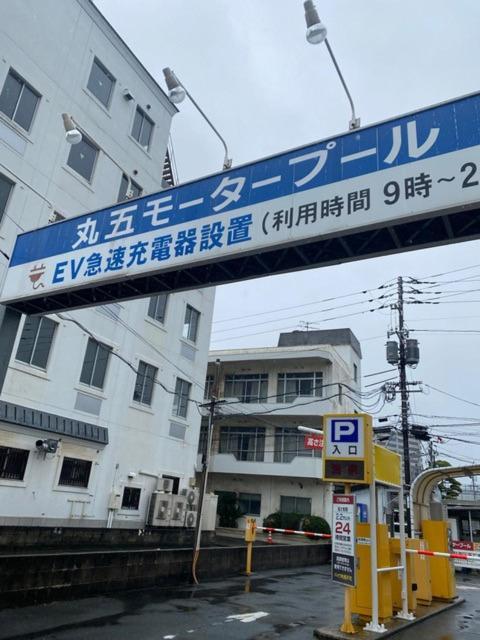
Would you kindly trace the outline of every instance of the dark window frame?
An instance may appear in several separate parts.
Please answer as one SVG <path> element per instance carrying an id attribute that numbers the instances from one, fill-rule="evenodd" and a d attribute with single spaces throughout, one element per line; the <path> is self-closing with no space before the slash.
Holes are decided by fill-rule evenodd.
<path id="1" fill-rule="evenodd" d="M 92 62 L 88 79 L 86 87 L 90 94 L 94 96 L 96 100 L 97 100 L 102 104 L 105 109 L 109 110 L 111 103 L 116 83 L 116 79 L 113 75 L 107 68 L 99 59 L 96 55 Z M 93 87 L 92 75 L 95 65 L 99 68 L 102 73 L 111 81 L 110 89 L 107 100 L 105 103 L 95 92 L 92 87 Z"/>
<path id="2" fill-rule="evenodd" d="M 123 202 L 128 200 L 134 198 L 140 197 L 143 193 L 143 188 L 136 182 L 126 174 L 122 173 L 121 181 L 119 190 L 117 198 L 117 202 Z M 128 197 L 127 196 L 129 185 L 133 192 L 133 195 Z"/>
<path id="3" fill-rule="evenodd" d="M 220 434 L 218 452 L 220 454 L 230 454 L 234 456 L 236 460 L 242 461 L 259 462 L 264 462 L 265 454 L 265 449 L 266 431 L 265 427 L 254 427 L 247 426 L 243 427 L 229 426 L 222 426 L 220 429 Z"/>
<path id="4" fill-rule="evenodd" d="M 52 348 L 55 338 L 58 323 L 44 316 L 26 316 L 22 329 L 15 357 L 15 360 L 24 364 L 46 371 Z M 48 336 L 50 341 L 47 354 L 42 354 L 43 344 L 39 345 L 39 341 L 43 342 Z M 31 339 L 28 336 L 28 332 L 34 330 Z M 40 365 L 39 361 L 43 357 L 44 363 Z M 43 330 L 46 324 L 47 330 Z M 25 343 L 29 339 L 29 344 Z"/>
<path id="5" fill-rule="evenodd" d="M 231 373 L 233 374 L 226 374 L 224 378 L 224 397 L 232 398 L 236 398 L 242 403 L 259 403 L 266 402 L 268 397 L 268 389 L 269 377 L 268 373 L 263 373 L 241 374 Z"/>
<path id="6" fill-rule="evenodd" d="M 58 486 L 66 486 L 80 488 L 88 488 L 91 476 L 93 462 L 89 460 L 64 456 L 58 481 Z"/>
<path id="7" fill-rule="evenodd" d="M 159 368 L 144 361 L 140 360 L 137 369 L 137 373 L 134 390 L 133 399 L 134 402 L 147 406 L 151 406 L 152 402 L 153 392 L 156 378 Z"/>
<path id="8" fill-rule="evenodd" d="M 121 510 L 138 511 L 140 506 L 141 494 L 142 488 L 138 487 L 125 486 L 123 492 L 122 497 Z"/>
<path id="9" fill-rule="evenodd" d="M 155 127 L 155 123 L 139 105 L 137 105 L 134 116 L 131 133 L 132 138 L 147 152 L 150 150 Z M 150 125 L 150 131 L 148 136 L 148 140 L 146 144 L 142 144 L 142 138 L 144 134 L 145 121 Z"/>
<path id="10" fill-rule="evenodd" d="M 311 514 L 312 502 L 312 498 L 307 496 L 303 497 L 304 496 L 286 496 L 280 495 L 280 512 L 287 512 L 296 513 L 307 516 Z M 289 500 L 293 501 L 294 509 L 282 509 L 282 500 Z M 298 508 L 299 501 L 305 501 L 310 507 L 307 513 L 304 508 Z"/>
<path id="11" fill-rule="evenodd" d="M 261 512 L 261 502 L 262 494 L 246 492 L 239 492 L 238 497 L 238 505 L 243 515 L 256 516 L 260 516 Z M 256 505 L 258 501 L 258 507 L 252 508 L 252 505 Z"/>
<path id="12" fill-rule="evenodd" d="M 296 372 L 281 372 L 277 374 L 277 402 L 282 403 L 293 403 L 297 398 L 312 397 L 322 397 L 323 393 L 324 377 L 323 371 L 300 371 Z"/>
<path id="13" fill-rule="evenodd" d="M 186 419 L 188 414 L 188 407 L 192 385 L 190 382 L 179 377 L 177 377 L 176 381 L 172 413 L 175 416 Z"/>
<path id="14" fill-rule="evenodd" d="M 2 173 L 0 173 L 0 187 L 2 182 L 5 186 L 5 196 L 0 199 L 0 223 L 6 214 L 7 208 L 11 199 L 14 188 L 16 184 L 15 182 Z M 2 191 L 0 191 L 0 196 L 2 195 Z"/>
<path id="15" fill-rule="evenodd" d="M 10 68 L 5 78 L 5 79 L 0 96 L 0 112 L 24 131 L 30 133 L 42 96 L 26 79 L 11 67 Z M 7 83 L 11 76 L 15 81 L 21 85 L 20 92 L 15 100 L 15 104 L 11 114 L 7 113 L 1 106 Z M 31 112 L 29 122 L 27 127 L 17 120 L 16 117 L 19 111 L 19 106 L 24 95 L 25 89 L 27 89 L 36 99 L 33 109 Z"/>
<path id="16" fill-rule="evenodd" d="M 1 445 L 0 448 L 0 479 L 4 480 L 23 481 L 28 463 L 30 451 L 15 447 L 8 447 Z M 16 467 L 18 463 L 18 470 L 15 470 L 10 467 Z"/>
<path id="17" fill-rule="evenodd" d="M 191 305 L 187 303 L 185 311 L 185 314 L 182 332 L 182 337 L 187 340 L 195 344 L 197 341 L 200 322 L 201 312 Z"/>
<path id="18" fill-rule="evenodd" d="M 161 324 L 165 324 L 167 309 L 169 294 L 165 292 L 164 294 L 160 294 L 150 297 L 149 302 L 147 313 L 148 317 L 157 322 Z M 163 313 L 161 314 L 158 313 L 159 307 L 163 308 Z M 163 304 L 159 303 L 163 302 Z"/>
<path id="19" fill-rule="evenodd" d="M 70 145 L 70 148 L 66 163 L 69 168 L 90 184 L 92 183 L 100 151 L 100 147 L 88 136 L 82 131 L 82 139 L 78 144 Z M 76 154 L 80 153 L 80 149 L 82 149 L 82 144 L 94 150 L 95 153 L 88 176 L 78 170 L 79 166 L 75 167 L 70 163 Z"/>
<path id="20" fill-rule="evenodd" d="M 103 390 L 105 385 L 105 380 L 108 368 L 112 347 L 89 337 L 86 348 L 80 376 L 80 382 L 85 385 L 96 389 Z M 92 383 L 97 376 L 96 368 L 99 361 L 99 353 L 102 349 L 107 352 L 105 360 L 105 365 L 102 377 L 101 386 Z M 90 346 L 93 344 L 96 346 L 95 354 L 93 359 L 93 363 L 91 367 L 91 371 L 89 375 L 87 375 L 89 366 L 86 360 Z M 84 372 L 89 380 L 84 379 Z"/>

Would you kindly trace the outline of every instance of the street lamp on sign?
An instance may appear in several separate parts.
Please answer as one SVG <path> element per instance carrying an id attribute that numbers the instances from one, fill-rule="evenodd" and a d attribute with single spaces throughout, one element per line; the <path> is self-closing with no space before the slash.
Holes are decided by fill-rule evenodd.
<path id="1" fill-rule="evenodd" d="M 167 67 L 163 69 L 164 76 L 169 92 L 169 97 L 172 102 L 176 104 L 182 102 L 185 98 L 187 96 L 215 133 L 222 143 L 225 152 L 223 166 L 224 170 L 230 169 L 232 165 L 232 159 L 229 157 L 227 145 L 224 139 L 185 87 L 179 80 L 173 71 L 173 70 Z"/>
<path id="2" fill-rule="evenodd" d="M 306 25 L 307 25 L 306 39 L 311 44 L 318 44 L 325 42 L 328 51 L 347 96 L 351 107 L 352 115 L 349 125 L 349 130 L 354 130 L 360 127 L 360 118 L 356 117 L 354 104 L 347 86 L 337 62 L 327 38 L 327 30 L 325 26 L 321 21 L 315 6 L 313 0 L 305 0 L 304 4 Z"/>

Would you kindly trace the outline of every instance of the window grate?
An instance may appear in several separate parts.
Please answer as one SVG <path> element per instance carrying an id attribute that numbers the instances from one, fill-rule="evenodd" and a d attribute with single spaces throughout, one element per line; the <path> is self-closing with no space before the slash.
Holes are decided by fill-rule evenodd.
<path id="1" fill-rule="evenodd" d="M 89 481 L 92 464 L 91 461 L 72 458 L 64 457 L 60 476 L 58 485 L 81 487 L 87 488 Z"/>
<path id="2" fill-rule="evenodd" d="M 0 446 L 0 478 L 10 480 L 23 480 L 29 456 L 29 451 L 17 448 L 5 447 Z"/>

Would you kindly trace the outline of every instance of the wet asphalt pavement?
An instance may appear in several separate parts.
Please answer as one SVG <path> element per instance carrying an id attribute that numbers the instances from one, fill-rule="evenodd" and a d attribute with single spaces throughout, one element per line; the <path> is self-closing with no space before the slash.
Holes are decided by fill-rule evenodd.
<path id="1" fill-rule="evenodd" d="M 161 588 L 131 591 L 104 596 L 23 608 L 0 611 L 0 640 L 40 639 L 123 640 L 289 640 L 312 639 L 314 627 L 339 625 L 343 611 L 343 589 L 331 582 L 329 566 L 313 568 L 271 571 L 253 575 L 250 579 L 240 576 L 229 580 L 206 582 L 196 587 Z M 480 640 L 480 575 L 457 574 L 458 595 L 467 601 L 463 604 L 395 635 L 400 640 Z"/>

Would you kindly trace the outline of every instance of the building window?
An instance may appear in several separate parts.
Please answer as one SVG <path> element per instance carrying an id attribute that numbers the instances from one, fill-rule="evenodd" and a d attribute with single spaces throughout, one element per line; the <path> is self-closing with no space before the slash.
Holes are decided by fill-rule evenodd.
<path id="1" fill-rule="evenodd" d="M 148 150 L 150 146 L 154 123 L 141 108 L 137 106 L 132 131 L 132 137 L 139 142 L 140 145 L 146 150 Z"/>
<path id="2" fill-rule="evenodd" d="M 260 462 L 264 461 L 265 445 L 265 427 L 221 427 L 220 434 L 219 453 L 228 454 L 233 454 L 237 460 L 246 461 L 255 461 Z"/>
<path id="3" fill-rule="evenodd" d="M 162 475 L 163 480 L 164 479 L 168 479 L 173 481 L 171 493 L 174 495 L 178 495 L 179 493 L 180 482 L 180 478 L 176 476 Z"/>
<path id="4" fill-rule="evenodd" d="M 0 479 L 15 480 L 23 480 L 30 451 L 21 449 L 8 447 L 0 446 Z"/>
<path id="5" fill-rule="evenodd" d="M 200 316 L 200 312 L 191 306 L 187 304 L 186 309 L 183 330 L 182 334 L 184 338 L 189 340 L 192 342 L 196 342 L 197 338 L 199 321 Z"/>
<path id="6" fill-rule="evenodd" d="M 104 106 L 108 108 L 115 83 L 115 79 L 112 75 L 96 57 L 93 62 L 87 85 L 89 90 Z"/>
<path id="7" fill-rule="evenodd" d="M 243 515 L 260 515 L 261 507 L 261 494 L 239 493 L 238 500 L 238 505 Z"/>
<path id="8" fill-rule="evenodd" d="M 88 181 L 91 182 L 96 161 L 98 154 L 98 147 L 82 133 L 82 140 L 77 144 L 71 145 L 69 155 L 66 164 Z"/>
<path id="9" fill-rule="evenodd" d="M 280 511 L 288 513 L 296 513 L 302 515 L 311 515 L 311 498 L 307 498 L 292 496 L 280 496 Z"/>
<path id="10" fill-rule="evenodd" d="M 48 224 L 52 224 L 66 219 L 65 216 L 57 211 L 53 211 L 49 217 L 48 222 Z"/>
<path id="11" fill-rule="evenodd" d="M 206 452 L 208 439 L 208 427 L 206 424 L 202 424 L 200 428 L 199 440 L 198 447 L 198 454 L 202 455 Z"/>
<path id="12" fill-rule="evenodd" d="M 44 369 L 46 369 L 49 355 L 53 341 L 54 334 L 57 326 L 57 323 L 45 317 L 38 317 L 26 316 L 16 355 L 16 359 L 22 362 Z"/>
<path id="13" fill-rule="evenodd" d="M 80 378 L 80 382 L 99 389 L 103 389 L 107 366 L 111 348 L 91 338 L 89 338 L 83 364 Z"/>
<path id="14" fill-rule="evenodd" d="M 121 182 L 117 200 L 119 202 L 129 199 L 138 197 L 142 195 L 143 190 L 141 186 L 133 180 L 129 178 L 126 174 L 122 174 Z"/>
<path id="15" fill-rule="evenodd" d="M 323 372 L 296 372 L 294 373 L 278 373 L 277 393 L 278 395 L 277 401 L 283 403 L 288 403 L 293 402 L 299 397 L 322 397 Z"/>
<path id="16" fill-rule="evenodd" d="M 155 367 L 140 360 L 139 364 L 133 397 L 133 401 L 150 406 L 152 401 L 153 387 L 158 369 Z"/>
<path id="17" fill-rule="evenodd" d="M 268 374 L 231 374 L 225 376 L 225 385 L 224 396 L 228 398 L 237 398 L 240 402 L 247 403 L 261 402 L 265 400 L 268 394 Z"/>
<path id="18" fill-rule="evenodd" d="M 212 394 L 215 379 L 214 375 L 209 374 L 206 376 L 204 394 L 204 399 L 210 399 Z"/>
<path id="19" fill-rule="evenodd" d="M 65 457 L 64 456 L 62 467 L 58 484 L 61 485 L 87 488 L 88 486 L 92 465 L 92 461 Z"/>
<path id="20" fill-rule="evenodd" d="M 150 298 L 148 310 L 148 316 L 157 321 L 163 324 L 165 322 L 166 310 L 168 294 L 160 294 Z"/>
<path id="21" fill-rule="evenodd" d="M 174 415 L 181 417 L 186 418 L 188 409 L 188 404 L 191 385 L 192 384 L 180 378 L 177 378 L 176 382 L 174 400 L 173 411 Z"/>
<path id="22" fill-rule="evenodd" d="M 11 69 L 10 70 L 4 84 L 0 98 L 0 110 L 9 118 L 26 131 L 30 130 L 34 115 L 41 95 L 36 91 Z"/>
<path id="23" fill-rule="evenodd" d="M 3 216 L 6 211 L 7 206 L 12 190 L 14 186 L 14 182 L 13 182 L 7 178 L 2 174 L 0 174 L 0 221 L 3 217 Z"/>
<path id="24" fill-rule="evenodd" d="M 354 362 L 353 367 L 353 376 L 354 382 L 358 382 L 358 368 L 356 364 Z"/>
<path id="25" fill-rule="evenodd" d="M 124 490 L 122 500 L 121 509 L 128 510 L 138 510 L 140 501 L 141 492 L 141 488 L 129 487 L 125 487 Z"/>
<path id="26" fill-rule="evenodd" d="M 321 457 L 321 449 L 306 449 L 304 445 L 305 435 L 299 433 L 297 429 L 292 427 L 275 427 L 274 452 L 274 462 L 285 463 L 290 463 L 296 456 L 307 457 Z"/>

